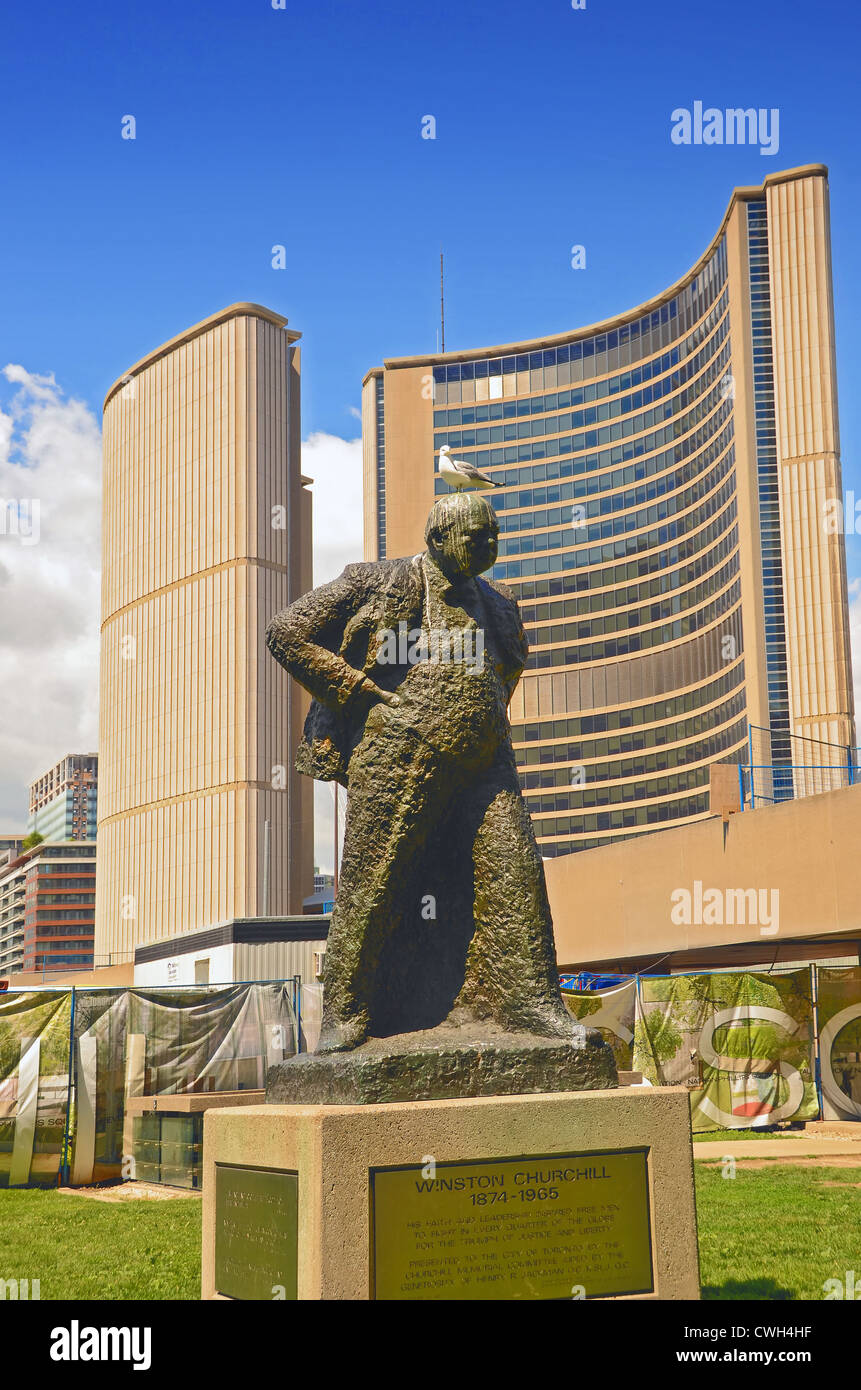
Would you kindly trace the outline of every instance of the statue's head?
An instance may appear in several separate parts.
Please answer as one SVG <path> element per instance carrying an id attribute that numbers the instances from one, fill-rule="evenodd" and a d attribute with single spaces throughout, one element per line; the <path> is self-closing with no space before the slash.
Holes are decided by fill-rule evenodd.
<path id="1" fill-rule="evenodd" d="M 430 556 L 451 582 L 455 582 L 461 578 L 473 577 L 489 569 L 497 560 L 499 527 L 495 511 L 481 494 L 467 494 L 460 492 L 449 494 L 437 500 L 429 516 L 425 532 L 425 539 Z"/>

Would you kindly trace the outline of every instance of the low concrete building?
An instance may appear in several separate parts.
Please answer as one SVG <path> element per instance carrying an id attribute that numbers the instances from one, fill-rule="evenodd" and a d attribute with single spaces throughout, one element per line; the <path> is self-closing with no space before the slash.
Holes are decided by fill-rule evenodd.
<path id="1" fill-rule="evenodd" d="M 546 861 L 545 866 L 560 968 L 632 973 L 786 965 L 813 961 L 858 964 L 861 945 L 861 785 L 741 812 L 713 815 L 710 819 L 656 834 Z"/>
<path id="2" fill-rule="evenodd" d="M 213 984 L 286 979 L 299 975 L 303 986 L 316 984 L 325 951 L 330 914 L 311 916 L 233 919 L 217 925 L 179 934 L 136 949 L 134 955 L 134 985 L 139 986 Z"/>

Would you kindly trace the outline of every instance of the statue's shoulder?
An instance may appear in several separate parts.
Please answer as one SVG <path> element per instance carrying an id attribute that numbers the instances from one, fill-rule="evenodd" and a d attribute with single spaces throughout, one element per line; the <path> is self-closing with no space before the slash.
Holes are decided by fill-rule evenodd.
<path id="1" fill-rule="evenodd" d="M 495 602 L 502 601 L 502 606 L 509 606 L 517 610 L 517 600 L 512 590 L 505 584 L 495 580 L 491 580 L 480 577 L 478 583 L 486 590 L 490 591 L 489 597 Z"/>
<path id="2" fill-rule="evenodd" d="M 362 589 L 368 599 L 378 595 L 387 600 L 412 600 L 421 590 L 421 576 L 420 555 L 360 563 L 349 567 L 343 572 L 347 582 L 357 589 Z M 349 573 L 352 569 L 356 572 L 351 581 Z"/>
<path id="3" fill-rule="evenodd" d="M 414 557 L 349 563 L 342 572 L 340 579 L 346 582 L 350 582 L 364 586 L 385 588 L 390 581 L 408 573 L 414 566 Z"/>

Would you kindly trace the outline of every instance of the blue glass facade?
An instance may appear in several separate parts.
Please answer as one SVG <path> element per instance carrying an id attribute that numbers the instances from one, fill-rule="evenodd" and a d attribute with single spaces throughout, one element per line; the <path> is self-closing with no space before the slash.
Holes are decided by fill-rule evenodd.
<path id="1" fill-rule="evenodd" d="M 600 326 L 504 347 L 389 359 L 365 378 L 366 421 L 380 401 L 373 377 L 386 381 L 385 411 L 364 438 L 365 497 L 377 496 L 377 516 L 366 515 L 366 554 L 413 554 L 421 542 L 429 500 L 448 490 L 436 467 L 442 445 L 492 477 L 500 535 L 498 561 L 490 575 L 517 597 L 531 645 L 527 664 L 509 710 L 521 779 L 543 854 L 553 857 L 708 816 L 711 764 L 762 761 L 776 800 L 792 791 L 791 748 L 821 761 L 823 744 L 855 744 L 843 537 L 825 537 L 818 520 L 824 500 L 841 495 L 836 395 L 826 169 L 810 166 L 767 175 L 761 189 L 736 189 L 717 237 L 693 271 L 665 294 Z M 379 463 L 384 450 L 390 497 L 387 516 Z"/>
<path id="2" fill-rule="evenodd" d="M 767 207 L 765 199 L 747 203 L 748 240 L 756 441 L 756 453 L 765 626 L 770 742 L 769 763 L 775 765 L 773 792 L 775 801 L 793 796 L 789 698 L 788 691 L 776 426 L 775 419 Z"/>
<path id="3" fill-rule="evenodd" d="M 543 853 L 554 856 L 706 813 L 709 762 L 735 759 L 746 738 L 733 417 L 726 247 L 723 239 L 698 275 L 666 304 L 621 327 L 546 349 L 434 366 L 434 450 L 445 443 L 503 485 L 491 498 L 500 522 L 499 560 L 490 577 L 504 582 L 519 600 L 531 647 L 525 680 L 537 718 L 511 716 L 521 778 Z M 619 707 L 578 717 L 570 712 L 601 705 Z M 447 485 L 437 476 L 434 491 L 442 495 Z"/>

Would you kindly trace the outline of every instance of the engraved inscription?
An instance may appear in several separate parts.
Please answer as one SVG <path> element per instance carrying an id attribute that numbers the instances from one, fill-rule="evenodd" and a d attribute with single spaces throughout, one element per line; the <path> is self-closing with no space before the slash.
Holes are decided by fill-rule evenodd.
<path id="1" fill-rule="evenodd" d="M 488 1160 L 482 1163 L 437 1163 L 433 1178 L 424 1176 L 420 1167 L 371 1171 L 372 1233 L 372 1297 L 379 1299 L 456 1299 L 469 1300 L 585 1298 L 651 1292 L 653 1285 L 646 1150 Z"/>
<path id="2" fill-rule="evenodd" d="M 295 1172 L 216 1164 L 216 1192 L 215 1283 L 217 1292 L 236 1299 L 249 1300 L 296 1299 L 298 1256 L 298 1178 Z"/>

